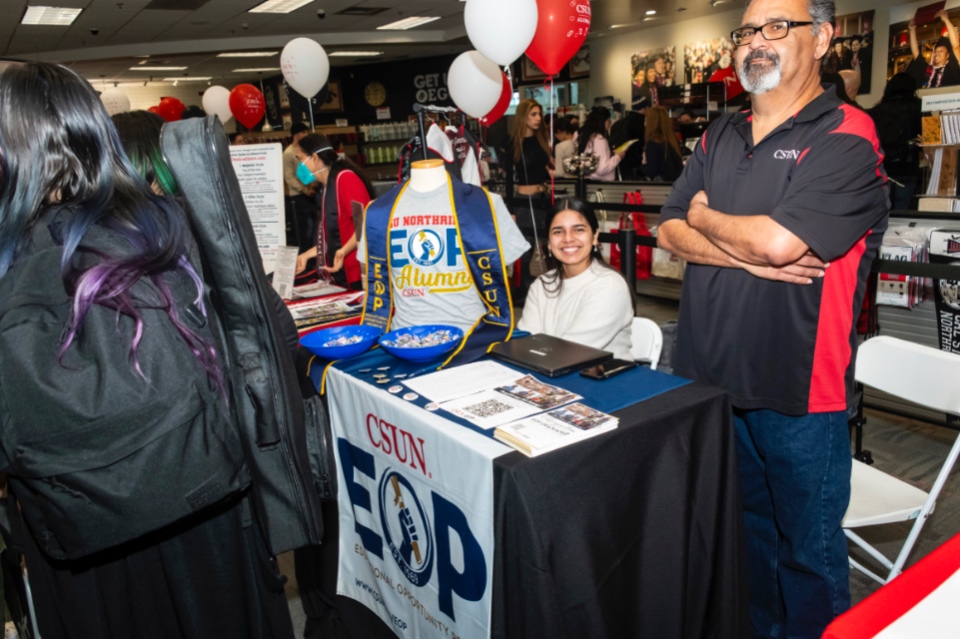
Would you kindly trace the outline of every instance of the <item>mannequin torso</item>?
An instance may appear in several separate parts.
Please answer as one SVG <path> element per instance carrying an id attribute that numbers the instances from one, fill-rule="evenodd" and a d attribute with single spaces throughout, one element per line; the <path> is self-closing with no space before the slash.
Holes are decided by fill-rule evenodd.
<path id="1" fill-rule="evenodd" d="M 423 193 L 427 193 L 432 191 L 447 183 L 447 174 L 442 160 L 436 159 L 414 161 L 411 165 L 410 188 L 415 191 Z"/>

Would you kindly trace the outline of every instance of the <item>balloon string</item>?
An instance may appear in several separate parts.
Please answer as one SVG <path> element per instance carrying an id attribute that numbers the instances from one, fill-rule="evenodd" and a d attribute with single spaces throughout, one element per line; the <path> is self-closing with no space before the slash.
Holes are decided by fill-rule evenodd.
<path id="1" fill-rule="evenodd" d="M 554 122 L 556 115 L 556 110 L 554 90 L 554 76 L 550 75 L 548 79 L 549 83 L 550 107 L 551 118 L 550 121 L 550 135 L 549 142 L 551 149 L 554 149 L 553 140 L 554 142 Z M 555 204 L 555 175 L 556 169 L 555 158 L 554 160 L 554 169 L 551 173 L 551 205 Z"/>

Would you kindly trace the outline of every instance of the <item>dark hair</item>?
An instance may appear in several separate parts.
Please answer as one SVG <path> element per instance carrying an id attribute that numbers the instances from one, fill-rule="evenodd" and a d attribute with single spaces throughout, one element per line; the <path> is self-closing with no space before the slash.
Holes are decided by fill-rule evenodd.
<path id="1" fill-rule="evenodd" d="M 610 119 L 610 114 L 608 108 L 601 106 L 594 106 L 588 114 L 585 121 L 580 129 L 578 144 L 578 153 L 583 154 L 591 139 L 595 134 L 607 139 L 607 135 L 605 125 L 606 121 Z"/>
<path id="2" fill-rule="evenodd" d="M 173 175 L 163 158 L 159 142 L 160 134 L 165 122 L 159 115 L 146 111 L 132 111 L 112 115 L 112 120 L 128 157 L 143 178 L 151 185 L 156 184 L 165 195 L 176 195 L 179 190 Z"/>
<path id="3" fill-rule="evenodd" d="M 63 287 L 72 299 L 72 312 L 64 331 L 60 352 L 61 359 L 79 336 L 87 314 L 95 304 L 133 319 L 136 326 L 129 353 L 134 368 L 142 375 L 136 352 L 145 327 L 139 311 L 147 302 L 132 290 L 142 280 L 152 283 L 169 320 L 215 384 L 224 392 L 215 349 L 179 319 L 177 307 L 167 277 L 176 276 L 191 279 L 202 301 L 203 283 L 187 259 L 189 240 L 187 220 L 175 200 L 155 194 L 127 159 L 116 131 L 102 103 L 90 85 L 73 71 L 55 64 L 30 62 L 9 67 L 0 74 L 0 215 L 0 278 L 6 275 L 29 239 L 31 230 L 43 216 L 56 216 L 60 228 L 53 240 L 62 245 L 61 274 Z M 96 225 L 125 239 L 129 246 L 115 254 L 84 247 L 86 235 Z M 80 253 L 86 255 L 84 260 L 73 259 Z"/>
<path id="4" fill-rule="evenodd" d="M 573 124 L 570 118 L 565 116 L 566 117 L 560 117 L 555 120 L 553 126 L 555 132 L 572 133 L 576 132 L 577 128 Z"/>
<path id="5" fill-rule="evenodd" d="M 573 211 L 581 215 L 587 222 L 591 229 L 591 233 L 595 235 L 599 229 L 598 219 L 592 207 L 581 199 L 574 197 L 568 197 L 557 201 L 548 218 L 546 226 L 547 230 L 547 242 L 549 246 L 549 236 L 553 221 L 559 214 L 565 211 Z M 545 292 L 552 297 L 559 295 L 561 291 L 564 277 L 561 263 L 549 251 L 546 260 L 547 272 L 540 276 L 543 280 Z M 591 251 L 591 265 L 594 261 L 614 271 L 605 261 L 600 250 L 596 248 Z"/>
<path id="6" fill-rule="evenodd" d="M 891 77 L 885 86 L 881 100 L 883 102 L 914 99 L 918 87 L 915 78 L 906 72 L 900 72 Z"/>
<path id="7" fill-rule="evenodd" d="M 291 126 L 290 133 L 292 135 L 296 135 L 303 132 L 307 132 L 310 130 L 308 126 L 301 122 L 296 122 Z"/>
<path id="8" fill-rule="evenodd" d="M 246 133 L 246 131 L 241 131 L 238 125 L 237 131 L 236 129 L 233 133 L 228 134 L 228 137 L 231 144 L 234 144 L 238 138 Z"/>
<path id="9" fill-rule="evenodd" d="M 330 169 L 328 184 L 335 184 L 336 176 L 343 170 L 351 170 L 361 179 L 370 197 L 376 197 L 375 189 L 363 170 L 347 158 L 340 158 L 327 137 L 320 133 L 312 133 L 302 138 L 297 144 L 306 155 L 317 155 Z"/>

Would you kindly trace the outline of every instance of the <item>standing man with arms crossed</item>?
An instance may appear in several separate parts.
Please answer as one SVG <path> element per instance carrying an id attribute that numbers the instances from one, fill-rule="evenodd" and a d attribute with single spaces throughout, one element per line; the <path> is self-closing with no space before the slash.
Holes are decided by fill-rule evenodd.
<path id="1" fill-rule="evenodd" d="M 756 637 L 819 637 L 827 624 L 849 606 L 849 566 L 841 522 L 849 501 L 851 461 L 846 409 L 852 397 L 856 322 L 871 264 L 886 228 L 888 211 L 886 179 L 876 133 L 869 117 L 820 85 L 820 67 L 834 32 L 835 5 L 832 0 L 755 0 L 747 5 L 740 27 L 732 32 L 737 73 L 752 98 L 753 110 L 724 116 L 712 124 L 696 147 L 661 214 L 659 246 L 688 260 L 680 309 L 675 372 L 728 389 L 733 404 L 749 557 L 751 623 Z"/>

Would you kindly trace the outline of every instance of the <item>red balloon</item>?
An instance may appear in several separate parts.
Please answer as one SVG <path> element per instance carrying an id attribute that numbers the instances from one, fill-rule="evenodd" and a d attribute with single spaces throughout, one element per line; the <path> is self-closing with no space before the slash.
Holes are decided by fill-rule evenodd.
<path id="1" fill-rule="evenodd" d="M 163 97 L 159 104 L 157 113 L 168 122 L 180 120 L 185 106 L 180 100 L 172 97 Z"/>
<path id="2" fill-rule="evenodd" d="M 497 103 L 487 115 L 479 119 L 480 123 L 485 126 L 489 126 L 501 118 L 505 113 L 509 106 L 513 92 L 510 80 L 506 74 L 502 72 L 502 90 L 501 95 Z"/>
<path id="3" fill-rule="evenodd" d="M 152 106 L 147 109 L 147 110 L 158 115 L 160 115 L 160 110 L 158 106 Z"/>
<path id="4" fill-rule="evenodd" d="M 589 32 L 591 20 L 590 0 L 537 0 L 539 16 L 534 38 L 525 53 L 544 73 L 551 76 L 556 75 L 581 47 Z"/>
<path id="5" fill-rule="evenodd" d="M 261 92 L 254 86 L 250 84 L 240 84 L 230 92 L 228 104 L 231 112 L 236 119 L 248 129 L 252 129 L 263 118 L 265 111 L 265 101 Z"/>

